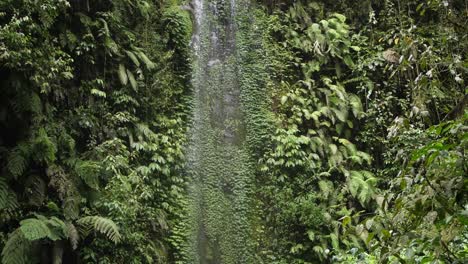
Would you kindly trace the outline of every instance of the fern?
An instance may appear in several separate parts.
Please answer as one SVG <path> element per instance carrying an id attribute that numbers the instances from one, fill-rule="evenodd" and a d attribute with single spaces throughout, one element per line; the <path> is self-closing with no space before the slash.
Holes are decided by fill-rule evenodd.
<path id="1" fill-rule="evenodd" d="M 67 235 L 69 239 L 72 249 L 75 250 L 77 249 L 79 241 L 79 236 L 78 231 L 75 226 L 71 223 L 66 223 L 67 229 Z"/>
<path id="2" fill-rule="evenodd" d="M 365 205 L 371 198 L 375 192 L 376 178 L 370 172 L 366 171 L 350 171 L 351 176 L 348 181 L 348 189 L 353 197 L 357 198 L 361 204 Z"/>
<path id="3" fill-rule="evenodd" d="M 36 206 L 41 206 L 43 203 L 45 199 L 46 195 L 46 183 L 39 176 L 35 175 L 30 175 L 27 179 L 25 183 L 25 189 L 26 195 L 28 199 L 29 204 Z"/>
<path id="4" fill-rule="evenodd" d="M 7 167 L 8 171 L 13 175 L 15 179 L 22 175 L 25 170 L 27 165 L 27 161 L 23 154 L 23 153 L 20 148 L 21 147 L 17 147 L 11 151 L 8 156 Z"/>
<path id="5" fill-rule="evenodd" d="M 50 164 L 56 160 L 57 147 L 52 140 L 47 134 L 48 133 L 44 130 L 46 129 L 40 128 L 36 136 L 33 140 L 33 152 L 32 152 L 34 160 L 38 161 L 39 162 L 43 162 L 46 164 Z"/>
<path id="6" fill-rule="evenodd" d="M 30 110 L 34 113 L 38 115 L 41 114 L 42 110 L 42 105 L 41 100 L 38 94 L 36 93 L 32 93 L 31 95 L 31 99 Z"/>
<path id="7" fill-rule="evenodd" d="M 19 207 L 19 203 L 18 203 L 16 195 L 12 192 L 11 191 L 7 193 L 7 194 L 0 203 L 0 210 L 4 210 L 6 214 L 13 211 Z"/>
<path id="8" fill-rule="evenodd" d="M 49 228 L 45 222 L 36 218 L 29 218 L 31 219 L 26 219 L 20 222 L 20 229 L 26 239 L 32 241 L 45 238 L 49 236 L 50 236 L 51 233 Z"/>
<path id="9" fill-rule="evenodd" d="M 136 129 L 139 133 L 140 134 L 144 135 L 148 140 L 156 140 L 158 136 L 158 135 L 151 130 L 151 128 L 149 128 L 147 124 L 142 123 L 138 123 L 137 125 L 136 123 Z"/>
<path id="10" fill-rule="evenodd" d="M 20 227 L 13 232 L 9 237 L 2 252 L 2 263 L 7 264 L 26 264 L 31 263 L 31 255 L 33 243 L 31 242 L 47 238 L 47 239 L 54 241 L 59 241 L 68 236 L 67 227 L 63 221 L 55 217 L 47 218 L 41 215 L 36 214 L 36 218 L 29 218 L 20 222 Z"/>
<path id="11" fill-rule="evenodd" d="M 9 188 L 5 180 L 6 179 L 0 178 L 0 209 L 6 208 L 5 207 L 8 201 L 10 190 L 9 192 Z"/>
<path id="12" fill-rule="evenodd" d="M 81 201 L 81 197 L 76 185 L 75 186 L 75 182 L 70 179 L 70 175 L 66 174 L 63 168 L 59 166 L 53 165 L 47 169 L 47 174 L 50 179 L 49 186 L 55 189 L 58 194 L 59 198 L 62 202 L 62 206 L 65 218 L 68 219 L 74 219 L 78 218 L 79 212 L 79 206 Z"/>
<path id="13" fill-rule="evenodd" d="M 36 218 L 32 218 L 26 219 L 20 222 L 20 229 L 23 233 L 26 239 L 32 241 L 47 238 L 53 241 L 56 241 L 61 239 L 67 237 L 67 232 L 65 223 L 61 220 L 55 217 L 47 218 L 44 216 L 36 214 Z"/>
<path id="14" fill-rule="evenodd" d="M 78 193 L 73 193 L 64 198 L 63 205 L 62 204 L 64 215 L 67 219 L 76 219 L 79 217 L 80 205 L 80 200 L 81 198 Z"/>
<path id="15" fill-rule="evenodd" d="M 29 257 L 31 253 L 31 242 L 25 238 L 23 233 L 19 228 L 10 235 L 1 253 L 2 257 L 2 264 L 26 264 L 30 263 L 29 261 Z"/>
<path id="16" fill-rule="evenodd" d="M 80 178 L 90 187 L 94 189 L 99 189 L 99 173 L 101 169 L 101 167 L 98 162 L 90 161 L 82 161 L 80 160 L 75 163 L 74 168 L 75 171 Z"/>
<path id="17" fill-rule="evenodd" d="M 0 213 L 3 215 L 2 220 L 6 220 L 7 216 L 11 216 L 10 213 L 14 210 L 19 207 L 15 193 L 11 191 L 5 179 L 0 177 Z"/>
<path id="18" fill-rule="evenodd" d="M 58 241 L 64 238 L 68 238 L 68 230 L 67 226 L 63 221 L 56 217 L 52 217 L 49 219 L 44 219 L 49 227 L 50 233 L 48 237 L 50 240 L 54 241 Z"/>
<path id="19" fill-rule="evenodd" d="M 120 242 L 121 238 L 117 225 L 111 220 L 103 217 L 97 216 L 87 216 L 78 220 L 77 223 L 86 229 L 88 229 L 91 227 L 96 231 L 102 233 L 112 241 L 116 243 Z"/>

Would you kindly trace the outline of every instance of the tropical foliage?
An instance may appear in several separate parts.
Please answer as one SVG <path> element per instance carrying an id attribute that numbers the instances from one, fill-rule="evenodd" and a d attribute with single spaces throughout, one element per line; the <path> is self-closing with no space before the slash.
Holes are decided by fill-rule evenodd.
<path id="1" fill-rule="evenodd" d="M 178 235 L 171 231 L 181 218 L 184 183 L 180 173 L 186 114 L 184 101 L 189 89 L 190 61 L 188 44 L 191 30 L 189 14 L 177 8 L 178 2 L 116 1 L 0 1 L 0 45 L 2 94 L 0 112 L 0 162 L 2 167 L 0 182 L 0 247 L 2 251 L 2 263 L 75 263 L 81 260 L 90 263 L 142 263 L 167 262 L 174 257 L 177 245 L 170 242 L 170 237 Z"/>
<path id="2" fill-rule="evenodd" d="M 467 258 L 466 233 L 466 109 L 466 19 L 461 19 L 467 13 L 463 1 L 385 1 L 381 3 L 344 1 L 333 3 L 322 1 L 297 1 L 293 3 L 267 1 L 269 15 L 265 48 L 270 57 L 272 111 L 276 116 L 276 132 L 271 138 L 271 150 L 265 152 L 260 170 L 264 172 L 262 189 L 263 211 L 268 212 L 265 225 L 268 235 L 264 238 L 266 263 L 377 263 L 460 263 Z"/>
<path id="3" fill-rule="evenodd" d="M 468 258 L 468 191 L 466 151 L 468 147 L 468 80 L 468 3 L 464 0 L 386 0 L 382 1 L 268 0 L 42 0 L 0 0 L 0 263 L 227 263 L 305 264 L 310 263 L 464 263 Z"/>

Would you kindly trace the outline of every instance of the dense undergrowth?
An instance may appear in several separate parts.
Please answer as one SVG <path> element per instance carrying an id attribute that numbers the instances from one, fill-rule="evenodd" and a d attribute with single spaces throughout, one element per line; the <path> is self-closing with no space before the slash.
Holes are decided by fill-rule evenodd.
<path id="1" fill-rule="evenodd" d="M 152 2 L 142 1 L 0 1 L 1 100 L 0 107 L 0 148 L 2 168 L 0 182 L 0 247 L 2 251 L 2 263 L 168 263 L 173 261 L 180 238 L 174 228 L 181 220 L 184 181 L 180 173 L 187 115 L 186 98 L 189 92 L 190 66 L 190 51 L 188 45 L 191 33 L 190 14 L 179 9 L 177 1 Z"/>
<path id="2" fill-rule="evenodd" d="M 271 110 L 275 115 L 276 129 L 271 138 L 271 147 L 260 160 L 261 180 L 257 187 L 260 191 L 265 217 L 264 263 L 461 263 L 467 259 L 466 169 L 467 123 L 466 102 L 467 46 L 466 1 L 339 1 L 332 3 L 325 1 L 263 1 L 269 6 L 266 24 L 265 48 L 270 60 L 269 84 L 272 101 Z"/>
<path id="3" fill-rule="evenodd" d="M 235 186 L 245 199 L 226 208 L 231 214 L 242 209 L 242 216 L 222 220 L 214 208 L 222 204 L 213 193 L 208 214 L 217 239 L 229 256 L 225 263 L 305 264 L 310 263 L 462 263 L 468 259 L 467 144 L 467 97 L 468 4 L 462 0 L 309 1 L 303 0 L 217 1 L 218 5 L 236 3 L 241 6 L 236 14 L 236 47 L 233 56 L 245 130 L 241 159 L 231 171 L 243 171 L 240 187 Z M 191 78 L 194 66 L 190 43 L 194 20 L 186 1 L 90 0 L 2 0 L 0 4 L 0 235 L 1 263 L 189 263 L 195 251 L 191 244 L 195 221 L 187 183 L 185 148 L 193 105 Z M 227 14 L 220 12 L 221 21 Z"/>

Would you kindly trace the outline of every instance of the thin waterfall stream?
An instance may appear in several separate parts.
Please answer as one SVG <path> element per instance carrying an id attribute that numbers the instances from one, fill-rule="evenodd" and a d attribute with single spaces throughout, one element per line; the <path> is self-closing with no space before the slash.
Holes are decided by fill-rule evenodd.
<path id="1" fill-rule="evenodd" d="M 240 99 L 240 86 L 238 82 L 238 66 L 236 52 L 236 0 L 194 0 L 192 4 L 195 24 L 192 46 L 195 56 L 193 79 L 193 96 L 192 125 L 189 133 L 190 141 L 187 151 L 188 160 L 187 171 L 192 181 L 190 189 L 193 211 L 194 234 L 192 244 L 193 256 L 190 263 L 248 263 L 238 256 L 245 255 L 247 238 L 248 184 L 249 179 L 248 156 L 245 150 L 245 131 Z"/>

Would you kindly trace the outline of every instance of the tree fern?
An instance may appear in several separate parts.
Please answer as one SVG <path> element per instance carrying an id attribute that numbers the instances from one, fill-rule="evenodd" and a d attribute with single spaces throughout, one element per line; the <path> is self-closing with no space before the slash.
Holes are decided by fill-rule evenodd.
<path id="1" fill-rule="evenodd" d="M 103 217 L 97 216 L 89 216 L 81 218 L 77 222 L 78 224 L 86 228 L 92 227 L 94 230 L 99 232 L 103 234 L 109 238 L 109 239 L 115 243 L 116 243 L 120 242 L 121 238 L 117 225 L 111 220 Z"/>

